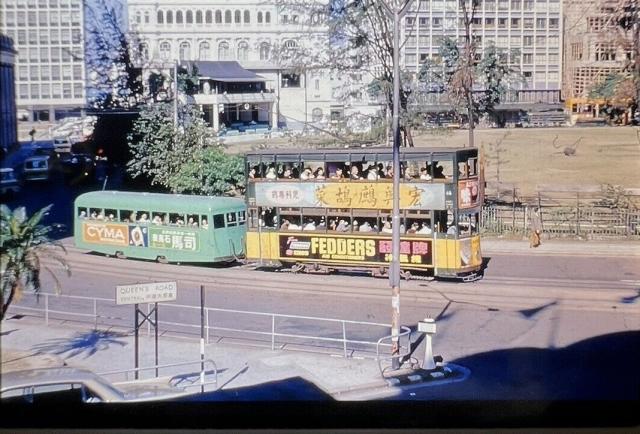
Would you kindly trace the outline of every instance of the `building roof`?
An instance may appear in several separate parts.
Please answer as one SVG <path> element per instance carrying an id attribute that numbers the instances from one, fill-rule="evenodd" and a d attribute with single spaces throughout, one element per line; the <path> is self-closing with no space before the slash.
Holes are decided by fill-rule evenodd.
<path id="1" fill-rule="evenodd" d="M 214 80 L 224 82 L 263 82 L 267 80 L 251 71 L 244 69 L 237 61 L 197 61 L 192 62 L 197 68 L 201 78 Z"/>

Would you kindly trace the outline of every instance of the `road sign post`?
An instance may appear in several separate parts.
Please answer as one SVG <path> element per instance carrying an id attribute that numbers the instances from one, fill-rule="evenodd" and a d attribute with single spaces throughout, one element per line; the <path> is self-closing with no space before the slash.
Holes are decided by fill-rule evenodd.
<path id="1" fill-rule="evenodd" d="M 159 363 L 158 350 L 158 302 L 175 301 L 177 298 L 177 282 L 155 282 L 142 284 L 122 285 L 116 286 L 116 305 L 134 304 L 135 335 L 134 354 L 135 380 L 139 378 L 139 328 L 147 321 L 154 327 L 155 337 L 155 355 L 156 377 L 160 374 L 157 367 Z M 145 313 L 138 308 L 140 303 L 153 303 L 154 307 L 151 312 Z M 138 321 L 140 316 L 142 316 L 142 321 Z"/>

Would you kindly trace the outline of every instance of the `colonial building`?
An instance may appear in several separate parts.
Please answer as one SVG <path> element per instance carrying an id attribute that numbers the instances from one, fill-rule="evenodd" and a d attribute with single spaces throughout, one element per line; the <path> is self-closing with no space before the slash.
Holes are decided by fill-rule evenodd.
<path id="1" fill-rule="evenodd" d="M 13 47 L 13 41 L 7 36 L 0 34 L 0 149 L 6 151 L 12 147 L 17 141 L 16 101 L 15 100 L 15 77 L 14 73 L 15 63 L 15 51 Z"/>
<path id="2" fill-rule="evenodd" d="M 84 26 L 83 0 L 1 0 L 0 5 L 0 31 L 13 39 L 17 53 L 16 78 L 17 108 L 28 111 L 31 120 L 54 120 L 69 111 L 78 112 L 85 104 Z"/>
<path id="3" fill-rule="evenodd" d="M 319 17 L 279 8 L 274 0 L 234 0 L 230 2 L 208 2 L 192 0 L 128 0 L 128 14 L 131 32 L 140 39 L 141 56 L 148 66 L 170 65 L 177 61 L 183 64 L 199 62 L 201 75 L 201 93 L 195 96 L 195 101 L 203 107 L 211 126 L 216 130 L 247 119 L 267 123 L 272 127 L 302 128 L 305 124 L 330 125 L 332 121 L 345 116 L 345 111 L 354 110 L 350 102 L 337 97 L 335 89 L 342 83 L 341 77 L 334 77 L 326 71 L 296 71 L 284 69 L 278 66 L 276 51 L 283 52 L 289 49 L 325 46 L 327 29 Z M 357 104 L 369 105 L 368 100 Z"/>

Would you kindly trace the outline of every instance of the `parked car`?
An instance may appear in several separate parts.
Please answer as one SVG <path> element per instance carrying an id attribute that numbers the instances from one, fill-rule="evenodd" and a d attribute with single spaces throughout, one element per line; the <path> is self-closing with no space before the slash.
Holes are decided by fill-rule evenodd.
<path id="1" fill-rule="evenodd" d="M 7 168 L 0 168 L 0 195 L 4 196 L 5 195 L 17 193 L 20 191 L 20 186 L 17 178 L 16 177 L 14 169 L 6 167 Z"/>
<path id="2" fill-rule="evenodd" d="M 80 153 L 62 154 L 59 163 L 59 170 L 67 181 L 79 182 L 92 179 L 95 171 L 96 164 L 90 154 Z"/>
<path id="3" fill-rule="evenodd" d="M 72 149 L 72 143 L 66 138 L 54 138 L 53 140 L 53 144 L 54 150 L 58 153 L 70 153 Z"/>
<path id="4" fill-rule="evenodd" d="M 0 399 L 2 403 L 29 403 L 37 405 L 53 404 L 58 405 L 85 403 L 112 402 L 132 402 L 151 401 L 183 397 L 189 394 L 183 389 L 153 382 L 134 382 L 113 384 L 90 371 L 69 367 L 60 367 L 56 368 L 44 368 L 29 370 L 2 372 L 2 386 L 0 390 Z"/>
<path id="5" fill-rule="evenodd" d="M 22 175 L 25 181 L 45 181 L 49 179 L 51 172 L 51 155 L 35 155 L 24 159 Z"/>

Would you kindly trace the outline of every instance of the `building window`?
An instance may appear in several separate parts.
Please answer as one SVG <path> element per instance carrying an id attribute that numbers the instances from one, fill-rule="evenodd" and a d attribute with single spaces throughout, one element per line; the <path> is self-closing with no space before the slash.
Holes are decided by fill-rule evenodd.
<path id="1" fill-rule="evenodd" d="M 321 108 L 314 108 L 312 111 L 312 122 L 318 123 L 316 122 L 321 122 L 323 117 L 323 113 Z"/>
<path id="2" fill-rule="evenodd" d="M 257 15 L 257 22 L 258 24 L 262 24 L 263 20 L 263 16 L 262 12 L 258 12 Z"/>
<path id="3" fill-rule="evenodd" d="M 266 12 L 265 15 L 265 22 L 266 24 L 270 24 L 271 22 L 271 16 L 270 12 Z"/>
<path id="4" fill-rule="evenodd" d="M 511 27 L 514 28 L 520 28 L 520 24 L 521 22 L 520 18 L 512 18 L 511 21 Z"/>
<path id="5" fill-rule="evenodd" d="M 183 22 L 183 12 L 179 10 L 176 13 L 176 24 L 182 24 Z"/>
<path id="6" fill-rule="evenodd" d="M 523 64 L 524 64 L 528 65 L 533 64 L 533 54 L 531 53 L 524 53 L 523 56 Z"/>
<path id="7" fill-rule="evenodd" d="M 203 18 L 202 11 L 198 10 L 196 13 L 196 23 L 198 24 L 202 24 L 203 22 Z"/>
<path id="8" fill-rule="evenodd" d="M 165 60 L 169 60 L 170 59 L 171 51 L 171 45 L 169 42 L 165 41 L 160 44 L 160 55 L 161 59 Z"/>
<path id="9" fill-rule="evenodd" d="M 610 45 L 606 44 L 595 44 L 595 61 L 616 61 L 616 50 L 615 46 Z"/>
<path id="10" fill-rule="evenodd" d="M 144 16 L 144 20 L 145 24 L 149 24 L 150 20 L 150 13 L 147 11 L 145 11 Z"/>
<path id="11" fill-rule="evenodd" d="M 546 27 L 546 19 L 544 18 L 537 18 L 536 21 L 536 29 L 545 29 Z"/>
<path id="12" fill-rule="evenodd" d="M 207 24 L 211 24 L 213 21 L 213 16 L 212 11 L 208 10 L 205 14 L 205 21 Z"/>
<path id="13" fill-rule="evenodd" d="M 141 24 L 142 22 L 142 15 L 140 11 L 137 11 L 135 15 L 135 20 L 137 24 Z"/>
<path id="14" fill-rule="evenodd" d="M 149 51 L 148 46 L 146 43 L 142 43 L 141 45 L 140 43 L 140 55 L 143 60 L 148 60 L 149 58 Z"/>
<path id="15" fill-rule="evenodd" d="M 211 51 L 209 42 L 204 41 L 200 43 L 199 48 L 199 60 L 209 60 L 211 57 Z"/>
<path id="16" fill-rule="evenodd" d="M 74 65 L 73 68 L 73 79 L 76 80 L 82 80 L 82 66 L 80 65 Z"/>
<path id="17" fill-rule="evenodd" d="M 191 58 L 190 48 L 190 44 L 187 42 L 182 42 L 179 47 L 179 56 L 180 60 L 190 60 Z"/>
<path id="18" fill-rule="evenodd" d="M 221 24 L 222 22 L 222 12 L 219 10 L 217 10 L 215 14 L 215 21 L 217 24 Z"/>
<path id="19" fill-rule="evenodd" d="M 557 18 L 550 18 L 549 21 L 549 28 L 552 29 L 558 29 L 559 25 L 559 19 Z"/>
<path id="20" fill-rule="evenodd" d="M 193 14 L 191 10 L 188 10 L 186 13 L 186 23 L 188 24 L 192 24 L 193 22 Z"/>
<path id="21" fill-rule="evenodd" d="M 159 10 L 157 13 L 157 23 L 159 24 L 163 24 L 164 22 L 164 14 L 162 10 Z"/>
<path id="22" fill-rule="evenodd" d="M 300 75 L 291 73 L 283 73 L 281 76 L 281 87 L 285 88 L 292 87 L 300 87 Z"/>
<path id="23" fill-rule="evenodd" d="M 226 12 L 225 10 L 225 23 L 230 24 L 232 21 L 232 16 L 231 11 L 227 10 Z"/>
<path id="24" fill-rule="evenodd" d="M 238 44 L 237 53 L 237 60 L 242 61 L 247 61 L 248 59 L 248 44 L 243 41 Z"/>
<path id="25" fill-rule="evenodd" d="M 285 48 L 289 49 L 293 49 L 297 48 L 297 42 L 294 40 L 286 40 L 283 45 L 284 45 Z"/>
<path id="26" fill-rule="evenodd" d="M 269 44 L 265 42 L 262 42 L 260 46 L 260 50 L 259 54 L 260 56 L 260 60 L 267 61 L 265 60 L 269 60 Z"/>
<path id="27" fill-rule="evenodd" d="M 246 10 L 244 12 L 244 22 L 245 24 L 249 24 L 250 22 L 250 12 Z"/>
<path id="28" fill-rule="evenodd" d="M 235 24 L 240 24 L 241 22 L 241 11 L 237 10 L 234 13 L 234 20 Z"/>
<path id="29" fill-rule="evenodd" d="M 167 11 L 166 14 L 166 23 L 168 24 L 172 24 L 173 22 L 173 15 L 172 11 Z"/>
<path id="30" fill-rule="evenodd" d="M 221 42 L 218 47 L 218 59 L 221 60 L 229 60 L 229 44 L 226 42 Z"/>
<path id="31" fill-rule="evenodd" d="M 314 85 L 315 85 L 314 87 L 316 91 L 320 91 L 320 79 L 318 78 L 317 77 L 314 81 Z"/>
<path id="32" fill-rule="evenodd" d="M 523 46 L 528 47 L 533 46 L 533 36 L 523 36 Z"/>

